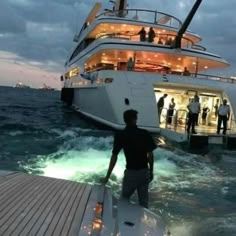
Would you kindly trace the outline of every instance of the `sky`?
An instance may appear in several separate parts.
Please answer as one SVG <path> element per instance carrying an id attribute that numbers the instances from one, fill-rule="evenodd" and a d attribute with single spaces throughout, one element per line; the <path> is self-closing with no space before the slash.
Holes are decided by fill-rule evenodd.
<path id="1" fill-rule="evenodd" d="M 13 86 L 20 81 L 32 87 L 38 88 L 44 84 L 56 88 L 61 88 L 60 76 L 64 71 L 64 67 L 65 61 L 69 52 L 75 45 L 73 42 L 73 37 L 79 30 L 90 10 L 96 1 L 94 0 L 0 0 L 0 85 Z M 235 0 L 203 0 L 197 12 L 188 29 L 201 36 L 203 40 L 199 43 L 206 47 L 208 51 L 218 54 L 228 61 L 232 65 L 229 67 L 216 72 L 222 76 L 236 76 L 236 13 L 235 15 L 236 4 Z M 144 0 L 128 0 L 129 8 L 138 8 L 151 9 L 174 15 L 183 21 L 187 15 L 196 0 L 146 0 L 144 5 Z M 109 0 L 100 0 L 104 8 L 111 8 L 112 6 Z"/>

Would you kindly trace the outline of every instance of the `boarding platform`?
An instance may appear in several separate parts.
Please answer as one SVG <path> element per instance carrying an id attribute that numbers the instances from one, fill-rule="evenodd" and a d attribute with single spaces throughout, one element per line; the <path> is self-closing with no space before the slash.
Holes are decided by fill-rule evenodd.
<path id="1" fill-rule="evenodd" d="M 17 172 L 5 171 L 0 171 L 0 236 L 83 236 L 87 235 L 100 236 L 114 235 L 127 236 L 137 236 L 145 235 L 149 231 L 148 235 L 164 236 L 166 231 L 164 224 L 159 216 L 146 209 L 134 204 L 129 203 L 128 201 L 118 200 L 112 196 L 111 190 L 103 185 L 92 185 L 59 179 L 32 175 Z"/>
<path id="2" fill-rule="evenodd" d="M 161 128 L 160 134 L 170 140 L 179 143 L 187 143 L 190 148 L 198 148 L 205 147 L 216 146 L 220 147 L 224 149 L 232 149 L 230 150 L 236 149 L 236 130 L 234 129 L 227 130 L 227 134 L 226 135 L 220 134 L 216 134 L 216 127 L 208 127 L 200 125 L 196 127 L 197 134 L 188 134 L 186 130 L 186 127 L 182 126 L 177 127 L 177 128 L 173 126 L 168 126 L 168 128 L 165 124 L 161 124 L 160 128 Z"/>

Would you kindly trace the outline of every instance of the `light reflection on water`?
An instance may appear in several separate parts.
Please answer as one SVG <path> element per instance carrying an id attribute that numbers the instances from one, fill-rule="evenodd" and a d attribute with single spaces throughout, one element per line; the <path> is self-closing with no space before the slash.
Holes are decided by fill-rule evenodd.
<path id="1" fill-rule="evenodd" d="M 99 178 L 105 174 L 109 161 L 112 142 L 111 132 L 99 131 L 89 124 L 81 120 L 75 112 L 61 104 L 59 92 L 52 92 L 29 89 L 25 90 L 0 87 L 0 159 L 1 169 L 25 171 L 31 173 L 91 183 L 98 182 Z M 235 167 L 236 163 L 235 152 L 220 151 L 213 149 L 203 155 L 191 154 L 183 151 L 176 146 L 168 143 L 163 139 L 159 139 L 162 146 L 155 151 L 155 177 L 150 188 L 150 209 L 162 216 L 166 223 L 170 226 L 173 236 L 227 236 L 236 235 L 236 215 L 236 178 Z M 113 193 L 119 195 L 121 181 L 125 164 L 124 157 L 121 153 L 112 176 L 108 184 L 112 187 Z"/>
<path id="2" fill-rule="evenodd" d="M 235 229 L 235 224 L 229 224 L 235 217 L 234 212 L 236 212 L 235 201 L 235 191 L 234 189 L 236 181 L 235 175 L 228 175 L 224 168 L 229 168 L 221 164 L 222 160 L 212 161 L 212 157 L 191 154 L 175 149 L 158 148 L 154 151 L 155 163 L 154 172 L 155 176 L 150 188 L 150 209 L 156 213 L 162 215 L 163 219 L 170 227 L 173 233 L 178 236 L 213 235 L 221 235 L 222 232 L 228 232 L 228 235 L 234 235 L 229 232 Z M 42 156 L 37 156 L 34 162 L 30 164 L 25 163 L 21 165 L 30 173 L 41 173 L 42 175 L 59 178 L 89 183 L 97 183 L 100 177 L 105 175 L 109 162 L 113 137 L 109 135 L 104 137 L 95 136 L 85 132 L 80 130 L 83 134 L 78 135 L 78 130 L 69 130 L 61 132 L 58 130 L 52 130 L 52 132 L 57 132 L 64 141 L 59 150 L 53 154 Z M 110 185 L 115 195 L 119 196 L 121 182 L 125 165 L 125 159 L 123 153 L 121 153 L 108 185 Z M 218 222 L 217 227 L 209 228 L 209 224 L 215 226 L 215 222 Z M 229 157 L 231 166 L 236 161 Z M 132 199 L 136 202 L 136 196 Z M 202 230 L 201 234 L 198 233 Z"/>

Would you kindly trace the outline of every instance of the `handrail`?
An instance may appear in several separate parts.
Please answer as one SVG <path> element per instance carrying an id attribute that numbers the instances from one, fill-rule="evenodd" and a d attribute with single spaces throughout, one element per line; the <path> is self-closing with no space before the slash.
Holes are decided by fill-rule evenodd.
<path id="1" fill-rule="evenodd" d="M 179 116 L 178 118 L 179 112 L 185 112 L 186 113 L 185 116 L 185 127 L 184 127 L 186 131 L 187 119 L 187 115 L 188 111 L 185 109 L 179 109 L 177 110 L 176 111 L 174 123 L 174 130 L 176 131 L 178 123 L 178 120 Z"/>
<path id="2" fill-rule="evenodd" d="M 161 17 L 162 16 L 170 17 L 169 23 L 170 21 L 170 27 L 172 23 L 171 19 L 173 19 L 178 23 L 178 27 L 176 28 L 180 28 L 182 26 L 182 22 L 176 17 L 172 15 L 157 11 L 153 10 L 141 9 L 127 9 L 129 8 L 122 10 L 124 11 L 128 14 L 127 15 L 131 12 L 135 12 L 135 15 L 130 19 L 137 20 L 139 11 L 140 12 L 151 13 L 155 14 L 154 15 L 153 20 L 152 22 L 146 21 L 144 22 L 152 23 L 160 25 L 167 25 L 165 24 L 159 24 L 157 23 L 158 19 L 158 13 Z M 109 10 L 111 11 L 105 11 L 97 15 L 96 18 L 98 18 L 102 16 L 107 16 L 109 13 L 109 16 L 118 16 L 120 12 L 120 10 L 113 10 L 115 11 Z M 119 15 L 119 18 L 123 18 L 125 17 L 120 17 Z M 160 17 L 159 18 L 160 20 Z"/>
<path id="3" fill-rule="evenodd" d="M 225 77 L 214 75 L 204 74 L 200 73 L 194 74 L 196 73 L 191 73 L 191 76 L 196 77 L 202 76 L 203 78 L 210 79 L 218 81 L 232 83 L 236 83 L 236 79 L 232 78 Z"/>
<path id="4" fill-rule="evenodd" d="M 183 74 L 185 73 L 181 72 L 170 71 L 166 76 L 173 74 L 174 75 L 184 76 L 187 77 L 187 76 L 198 79 L 204 78 L 202 79 L 208 79 L 222 82 L 231 83 L 236 83 L 236 79 L 224 77 L 219 76 L 215 75 L 210 75 L 197 73 L 189 73 L 189 75 L 185 75 Z M 109 68 L 111 67 L 104 66 L 100 66 L 95 68 L 86 69 L 87 73 L 89 70 L 90 72 L 95 71 L 104 70 L 125 70 L 123 69 L 118 69 L 118 67 L 116 66 L 113 67 L 113 69 Z M 146 70 L 139 70 L 139 67 L 137 66 L 135 66 L 133 70 L 133 71 L 137 72 L 144 71 Z M 153 70 L 152 72 L 150 67 L 148 72 L 153 73 L 160 73 L 162 72 L 158 72 L 153 66 Z M 161 66 L 161 65 L 157 63 L 156 66 Z M 151 65 L 151 64 L 149 61 L 148 63 Z"/>
<path id="5" fill-rule="evenodd" d="M 134 41 L 140 41 L 138 40 L 133 40 L 132 37 L 139 35 L 136 33 L 130 34 L 125 31 L 126 32 L 114 33 L 101 33 L 96 39 L 104 38 L 104 37 L 108 38 L 112 38 L 123 39 Z M 206 48 L 200 45 L 196 45 L 192 40 L 186 37 L 183 37 L 181 38 L 187 41 L 186 47 L 184 48 L 189 48 L 189 44 L 190 46 L 190 48 L 197 50 L 206 51 Z M 158 38 L 165 38 L 167 39 L 171 37 L 175 37 L 175 35 L 173 34 L 167 34 L 159 33 L 155 33 L 155 37 Z M 166 46 L 171 46 L 171 44 L 168 44 L 166 39 L 166 41 L 162 44 Z M 154 44 L 153 43 L 153 42 L 144 41 L 150 43 Z"/>

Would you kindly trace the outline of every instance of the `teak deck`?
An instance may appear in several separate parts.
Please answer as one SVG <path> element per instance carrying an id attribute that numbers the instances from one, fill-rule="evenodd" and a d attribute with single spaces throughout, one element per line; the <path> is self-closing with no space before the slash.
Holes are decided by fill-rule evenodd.
<path id="1" fill-rule="evenodd" d="M 60 179 L 30 175 L 14 172 L 0 171 L 0 235 L 3 236 L 57 236 L 78 236 L 86 206 L 91 192 L 91 186 L 88 185 Z"/>

